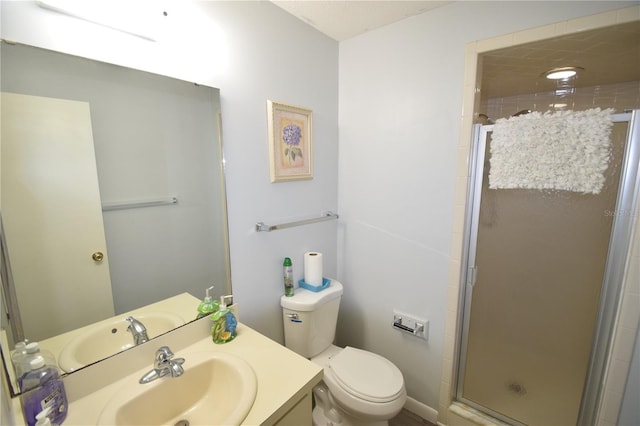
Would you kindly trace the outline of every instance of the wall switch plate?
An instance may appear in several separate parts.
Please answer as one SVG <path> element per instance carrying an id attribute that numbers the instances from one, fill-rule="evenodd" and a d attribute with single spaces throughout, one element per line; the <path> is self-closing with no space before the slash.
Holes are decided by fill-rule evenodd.
<path id="1" fill-rule="evenodd" d="M 394 309 L 393 312 L 393 319 L 392 326 L 396 329 L 413 335 L 424 340 L 428 340 L 428 327 L 429 323 L 428 320 L 416 317 Z"/>

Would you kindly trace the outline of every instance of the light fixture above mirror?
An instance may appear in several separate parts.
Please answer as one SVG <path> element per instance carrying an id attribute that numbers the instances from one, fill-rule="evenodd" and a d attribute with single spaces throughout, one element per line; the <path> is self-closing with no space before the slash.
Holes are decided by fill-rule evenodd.
<path id="1" fill-rule="evenodd" d="M 38 0 L 38 6 L 69 16 L 139 37 L 151 41 L 156 41 L 162 24 L 162 18 L 167 16 L 168 12 L 161 10 L 162 6 L 150 1 L 119 2 L 107 1 L 63 0 Z"/>

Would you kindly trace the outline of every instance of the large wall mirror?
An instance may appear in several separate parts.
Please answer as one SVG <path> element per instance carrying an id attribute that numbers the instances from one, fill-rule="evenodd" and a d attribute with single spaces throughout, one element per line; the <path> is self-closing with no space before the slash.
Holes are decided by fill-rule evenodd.
<path id="1" fill-rule="evenodd" d="M 0 49 L 2 103 L 1 188 L 0 197 L 2 236 L 2 351 L 7 370 L 12 369 L 9 355 L 15 343 L 22 340 L 45 342 L 78 329 L 187 293 L 195 299 L 191 312 L 180 314 L 184 323 L 196 319 L 197 299 L 203 299 L 206 289 L 214 286 L 211 297 L 232 294 L 220 125 L 219 89 L 29 46 L 2 42 Z"/>

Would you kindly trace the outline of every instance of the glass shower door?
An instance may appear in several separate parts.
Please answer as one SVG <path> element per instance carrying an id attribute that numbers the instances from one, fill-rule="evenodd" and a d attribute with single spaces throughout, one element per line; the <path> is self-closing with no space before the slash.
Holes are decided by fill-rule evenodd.
<path id="1" fill-rule="evenodd" d="M 485 126 L 475 154 L 475 191 L 467 263 L 464 326 L 458 378 L 457 395 L 459 400 L 498 418 L 514 424 L 547 425 L 577 425 L 593 345 L 614 220 L 617 214 L 618 189 L 625 156 L 628 122 L 615 123 L 612 132 L 612 156 L 603 190 L 598 195 L 550 190 L 508 189 L 489 189 L 488 179 L 491 126 Z"/>

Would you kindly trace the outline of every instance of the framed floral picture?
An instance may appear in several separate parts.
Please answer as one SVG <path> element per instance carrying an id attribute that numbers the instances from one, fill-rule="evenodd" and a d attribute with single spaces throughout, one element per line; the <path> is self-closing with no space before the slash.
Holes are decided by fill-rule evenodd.
<path id="1" fill-rule="evenodd" d="M 278 182 L 309 179 L 313 179 L 312 160 L 312 110 L 267 100 L 268 117 L 270 172 L 271 182 Z"/>

